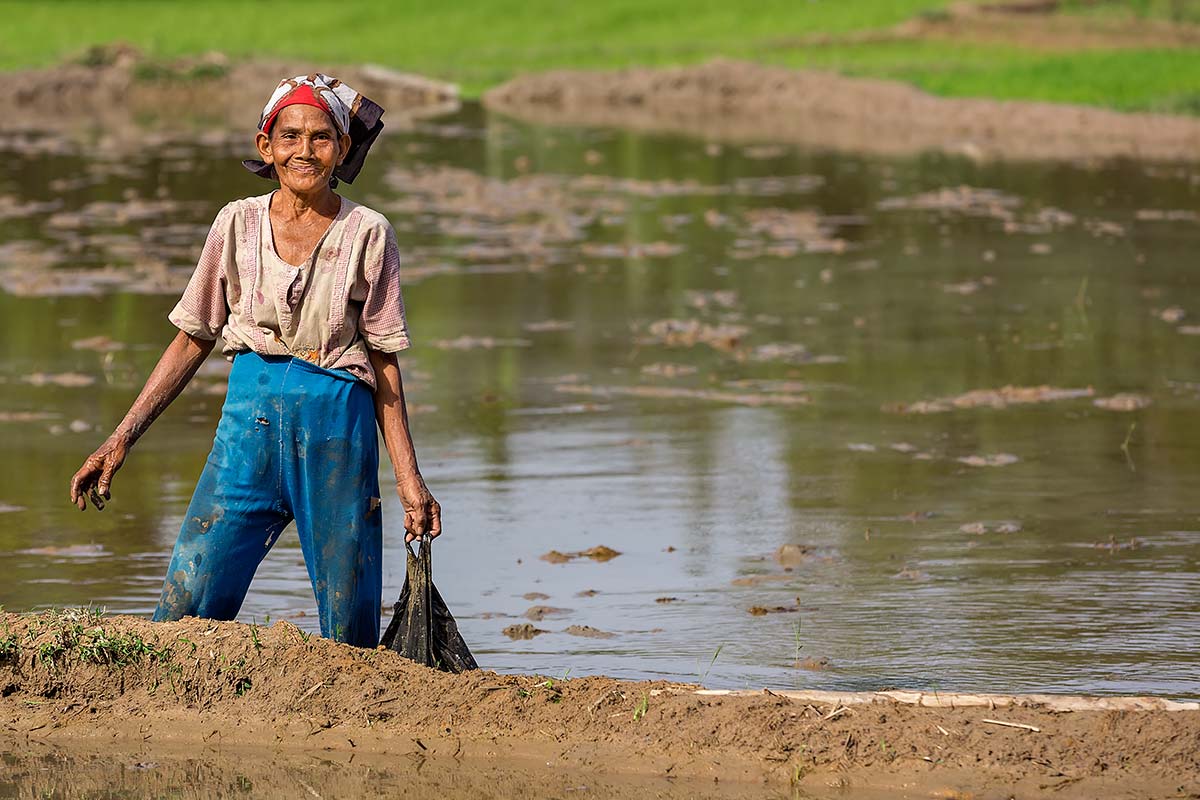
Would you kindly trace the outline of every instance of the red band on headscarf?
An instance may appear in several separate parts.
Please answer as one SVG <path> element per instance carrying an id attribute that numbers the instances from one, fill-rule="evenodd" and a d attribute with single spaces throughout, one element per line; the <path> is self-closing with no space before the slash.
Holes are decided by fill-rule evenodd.
<path id="1" fill-rule="evenodd" d="M 307 105 L 315 107 L 323 111 L 332 118 L 332 113 L 327 103 L 316 95 L 310 85 L 302 84 L 294 90 L 277 104 L 263 124 L 261 131 L 269 133 L 276 117 L 283 108 L 293 105 Z"/>

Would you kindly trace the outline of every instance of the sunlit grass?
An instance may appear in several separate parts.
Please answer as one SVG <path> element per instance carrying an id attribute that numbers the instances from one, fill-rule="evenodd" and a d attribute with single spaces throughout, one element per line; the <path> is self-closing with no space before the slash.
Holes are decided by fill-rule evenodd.
<path id="1" fill-rule="evenodd" d="M 484 0 L 341 3 L 265 0 L 250 4 L 216 0 L 183 4 L 129 0 L 0 2 L 0 70 L 45 65 L 80 56 L 91 45 L 124 41 L 157 58 L 174 58 L 219 50 L 237 58 L 256 57 L 292 60 L 296 66 L 372 62 L 459 83 L 469 97 L 521 73 L 561 68 L 611 68 L 701 63 L 717 56 L 905 80 L 936 94 L 1083 103 L 1129 109 L 1200 113 L 1200 54 L 1189 50 L 1098 50 L 1053 53 L 1006 45 L 932 41 L 812 42 L 812 37 L 884 29 L 922 14 L 936 14 L 949 0 L 767 0 L 746 6 L 721 0 L 606 0 L 590 3 L 541 0 L 510 4 Z M 1134 0 L 1128 3 L 1067 3 L 1068 12 L 1200 21 L 1200 0 Z"/>

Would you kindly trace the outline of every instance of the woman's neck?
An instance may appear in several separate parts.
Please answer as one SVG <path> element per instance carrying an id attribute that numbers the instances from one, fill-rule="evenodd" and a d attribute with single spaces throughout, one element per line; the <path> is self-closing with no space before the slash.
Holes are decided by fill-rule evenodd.
<path id="1" fill-rule="evenodd" d="M 299 194 L 281 185 L 271 200 L 271 210 L 284 219 L 301 219 L 314 216 L 329 218 L 336 216 L 341 204 L 340 197 L 327 187 L 312 194 Z"/>

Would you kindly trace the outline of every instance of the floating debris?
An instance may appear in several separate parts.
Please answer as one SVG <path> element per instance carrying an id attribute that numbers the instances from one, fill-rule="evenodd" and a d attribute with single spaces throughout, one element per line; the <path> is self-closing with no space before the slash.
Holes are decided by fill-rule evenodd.
<path id="1" fill-rule="evenodd" d="M 522 596 L 524 600 L 533 601 L 544 600 L 549 599 L 549 595 L 539 592 L 530 592 L 523 595 Z"/>
<path id="2" fill-rule="evenodd" d="M 794 662 L 794 668 L 812 671 L 823 671 L 830 668 L 831 662 L 826 657 L 815 658 L 809 657 Z"/>
<path id="3" fill-rule="evenodd" d="M 70 344 L 72 348 L 78 350 L 87 350 L 104 353 L 122 350 L 126 348 L 126 344 L 117 341 L 107 336 L 101 335 L 91 337 L 74 341 Z"/>
<path id="4" fill-rule="evenodd" d="M 596 596 L 599 592 L 593 589 L 587 589 L 576 593 L 576 597 L 584 598 L 588 598 Z"/>
<path id="5" fill-rule="evenodd" d="M 1110 411 L 1129 412 L 1144 409 L 1152 404 L 1152 400 L 1144 395 L 1132 393 L 1120 393 L 1109 397 L 1098 398 L 1093 401 L 1094 406 Z"/>
<path id="6" fill-rule="evenodd" d="M 920 570 L 912 568 L 904 568 L 891 577 L 895 579 L 915 581 L 920 582 L 928 580 L 930 576 L 926 573 Z"/>
<path id="7" fill-rule="evenodd" d="M 20 411 L 14 412 L 0 411 L 0 422 L 11 422 L 18 423 L 42 421 L 56 419 L 59 415 L 48 412 L 36 412 Z"/>
<path id="8" fill-rule="evenodd" d="M 505 627 L 502 631 L 504 635 L 513 640 L 530 640 L 541 634 L 548 633 L 548 631 L 537 628 L 529 623 L 520 623 Z"/>
<path id="9" fill-rule="evenodd" d="M 964 533 L 975 535 L 982 535 L 990 533 L 994 533 L 1007 534 L 1020 532 L 1023 529 L 1021 523 L 1016 521 L 1002 521 L 998 522 L 975 522 L 962 525 L 959 530 Z"/>
<path id="10" fill-rule="evenodd" d="M 696 367 L 691 365 L 661 362 L 658 362 L 643 366 L 640 370 L 642 374 L 666 378 L 675 378 L 694 374 L 698 371 Z"/>
<path id="11" fill-rule="evenodd" d="M 615 638 L 616 634 L 585 625 L 573 625 L 565 628 L 563 632 L 573 636 L 583 637 L 588 638 L 603 639 Z"/>
<path id="12" fill-rule="evenodd" d="M 811 398 L 807 395 L 774 393 L 752 394 L 735 393 L 717 390 L 692 389 L 680 387 L 634 386 L 597 386 L 566 384 L 554 387 L 557 392 L 603 397 L 626 396 L 659 399 L 690 400 L 703 400 L 755 407 L 764 406 L 803 406 L 811 403 Z"/>
<path id="13" fill-rule="evenodd" d="M 564 616 L 571 613 L 571 609 L 538 605 L 530 608 L 524 613 L 525 617 L 533 621 L 540 621 L 547 617 Z"/>
<path id="14" fill-rule="evenodd" d="M 751 231 L 764 234 L 770 239 L 803 245 L 805 251 L 811 253 L 829 252 L 842 254 L 850 245 L 843 239 L 832 236 L 836 227 L 816 212 L 804 210 L 791 210 L 775 208 L 748 209 L 743 215 Z"/>
<path id="15" fill-rule="evenodd" d="M 750 360 L 760 362 L 782 361 L 794 364 L 830 364 L 843 362 L 845 359 L 839 356 L 827 355 L 813 355 L 804 344 L 790 342 L 770 343 L 756 347 L 749 355 Z"/>
<path id="16" fill-rule="evenodd" d="M 730 324 L 711 325 L 697 320 L 663 319 L 650 324 L 647 329 L 648 336 L 647 343 L 657 343 L 669 347 L 692 347 L 698 344 L 704 344 L 721 351 L 728 352 L 736 350 L 750 329 L 745 326 Z"/>
<path id="17" fill-rule="evenodd" d="M 1170 324 L 1176 324 L 1180 322 L 1187 316 L 1187 312 L 1182 308 L 1178 306 L 1172 306 L 1161 310 L 1157 315 L 1159 319 Z"/>
<path id="18" fill-rule="evenodd" d="M 64 558 L 98 558 L 108 556 L 110 552 L 100 544 L 75 544 L 77 545 L 46 546 L 17 551 L 21 554 L 28 555 L 50 556 Z"/>
<path id="19" fill-rule="evenodd" d="M 599 545 L 585 550 L 564 553 L 556 550 L 552 550 L 540 556 L 541 559 L 555 564 L 562 564 L 578 558 L 587 558 L 601 562 L 606 562 L 622 554 L 620 552 L 603 545 Z"/>
<path id="20" fill-rule="evenodd" d="M 630 259 L 661 258 L 668 258 L 682 253 L 685 249 L 682 245 L 661 241 L 656 242 L 612 244 L 586 243 L 580 247 L 580 253 L 586 256 L 594 258 Z"/>
<path id="21" fill-rule="evenodd" d="M 774 554 L 774 560 L 784 567 L 793 567 L 809 562 L 815 557 L 814 551 L 810 546 L 789 543 L 780 546 Z"/>
<path id="22" fill-rule="evenodd" d="M 956 461 L 972 467 L 997 467 L 1009 465 L 1016 463 L 1020 460 L 1016 455 L 1005 453 L 985 455 L 974 455 L 957 458 Z"/>
<path id="23" fill-rule="evenodd" d="M 76 373 L 64 373 L 52 374 L 37 372 L 23 377 L 23 381 L 35 386 L 43 386 L 52 385 L 67 388 L 73 388 L 91 386 L 96 380 L 93 376 Z"/>
<path id="24" fill-rule="evenodd" d="M 1009 220 L 1014 218 L 1014 210 L 1022 204 L 1021 198 L 997 190 L 961 185 L 957 187 L 948 187 L 907 197 L 892 197 L 879 201 L 875 206 L 881 210 L 916 210 L 960 213 L 966 215 Z"/>
<path id="25" fill-rule="evenodd" d="M 1111 553 L 1126 550 L 1140 549 L 1144 544 L 1136 538 L 1132 538 L 1126 542 L 1121 542 L 1116 540 L 1115 536 L 1110 536 L 1109 540 L 1105 542 L 1097 542 L 1092 546 L 1097 549 L 1106 550 Z"/>
<path id="26" fill-rule="evenodd" d="M 1180 209 L 1138 209 L 1135 214 L 1135 218 L 1139 221 L 1195 222 L 1200 221 L 1200 216 L 1195 211 Z"/>
<path id="27" fill-rule="evenodd" d="M 570 330 L 574 328 L 574 322 L 563 320 L 557 320 L 551 319 L 547 320 L 526 323 L 522 326 L 524 330 L 531 332 L 557 332 Z"/>
<path id="28" fill-rule="evenodd" d="M 775 606 L 769 607 L 756 605 L 748 609 L 748 613 L 753 616 L 763 616 L 768 614 L 783 613 L 796 613 L 800 611 L 799 606 Z"/>
<path id="29" fill-rule="evenodd" d="M 655 602 L 661 604 L 667 604 L 675 602 L 679 602 L 682 600 L 680 598 L 672 596 L 665 596 L 656 598 Z"/>
<path id="30" fill-rule="evenodd" d="M 1002 410 L 1010 405 L 1025 405 L 1091 397 L 1095 394 L 1093 387 L 1079 388 L 1060 388 L 1044 385 L 1032 387 L 1019 387 L 1008 385 L 995 390 L 989 389 L 972 390 L 960 395 L 906 404 L 890 404 L 883 407 L 883 411 L 905 414 L 925 414 L 942 413 L 954 410 L 984 407 Z"/>
<path id="31" fill-rule="evenodd" d="M 430 342 L 431 346 L 443 350 L 458 350 L 491 349 L 503 347 L 528 347 L 533 343 L 529 340 L 517 338 L 500 339 L 491 337 L 474 337 L 465 335 L 451 340 L 435 340 Z"/>
<path id="32" fill-rule="evenodd" d="M 755 586 L 766 583 L 781 582 L 792 580 L 796 577 L 792 574 L 770 573 L 738 577 L 732 580 L 730 585 L 737 586 Z"/>
<path id="33" fill-rule="evenodd" d="M 687 290 L 684 294 L 685 303 L 699 310 L 705 310 L 711 307 L 717 307 L 725 309 L 730 309 L 736 307 L 738 300 L 738 292 L 731 290 L 721 290 L 709 291 Z"/>

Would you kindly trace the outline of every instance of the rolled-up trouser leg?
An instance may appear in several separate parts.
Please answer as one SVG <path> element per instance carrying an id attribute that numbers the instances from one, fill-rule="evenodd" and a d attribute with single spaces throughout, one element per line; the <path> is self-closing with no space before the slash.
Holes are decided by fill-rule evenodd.
<path id="1" fill-rule="evenodd" d="M 228 393 L 212 449 L 190 503 L 177 540 L 154 619 L 160 621 L 195 616 L 226 620 L 236 617 L 256 569 L 292 517 L 282 499 L 280 460 L 280 416 L 272 389 L 281 385 L 287 366 L 246 355 L 237 358 L 230 376 Z"/>
<path id="2" fill-rule="evenodd" d="M 375 647 L 379 638 L 382 573 L 382 524 L 378 477 L 378 444 L 374 402 L 370 389 L 347 373 L 325 370 L 303 361 L 293 360 L 284 387 L 285 418 L 293 428 L 283 430 L 283 492 L 296 519 L 298 534 L 316 599 L 323 636 L 362 647 Z"/>

